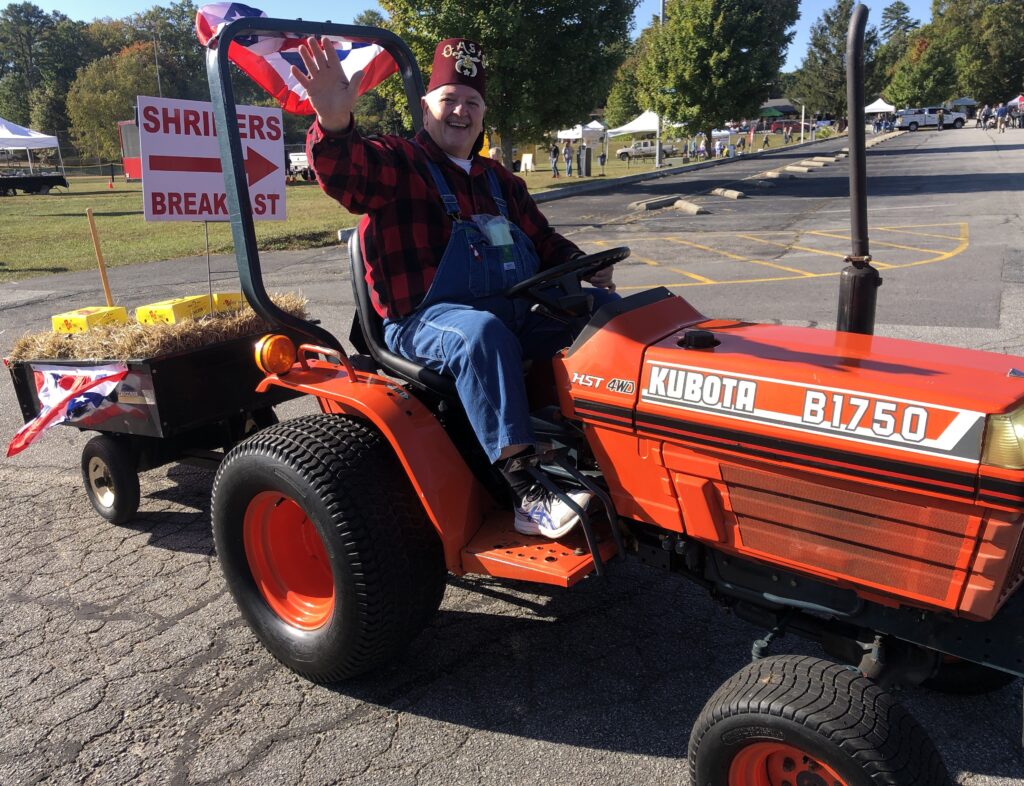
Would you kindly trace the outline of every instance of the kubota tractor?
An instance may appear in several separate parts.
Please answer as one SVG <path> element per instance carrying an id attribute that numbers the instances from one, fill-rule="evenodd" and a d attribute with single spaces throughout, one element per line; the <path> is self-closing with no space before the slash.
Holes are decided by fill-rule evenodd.
<path id="1" fill-rule="evenodd" d="M 590 489 L 597 499 L 575 532 L 558 541 L 516 534 L 506 485 L 492 470 L 467 424 L 451 381 L 389 352 L 367 290 L 360 230 L 350 239 L 351 276 L 358 313 L 350 351 L 324 329 L 277 311 L 263 289 L 241 154 L 226 49 L 239 35 L 328 34 L 377 40 L 396 57 L 417 122 L 422 84 L 410 51 L 392 33 L 368 28 L 244 18 L 226 26 L 208 60 L 242 287 L 258 313 L 310 339 L 298 348 L 284 335 L 268 335 L 257 348 L 264 389 L 276 386 L 317 397 L 322 414 L 273 424 L 231 450 L 215 476 L 212 515 L 218 559 L 243 616 L 267 649 L 285 665 L 314 682 L 344 680 L 393 659 L 428 623 L 442 600 L 447 573 L 486 575 L 566 587 L 613 568 L 612 560 L 637 556 L 700 584 L 738 615 L 770 631 L 755 647 L 755 659 L 713 694 L 692 730 L 689 753 L 693 782 L 701 786 L 860 786 L 882 784 L 937 786 L 948 781 L 943 762 L 921 727 L 893 700 L 890 685 L 928 681 L 951 689 L 985 690 L 1024 674 L 1024 408 L 1024 359 L 858 334 L 707 318 L 664 287 L 634 294 L 589 315 L 580 305 L 580 278 L 629 254 L 623 248 L 575 260 L 521 283 L 508 293 L 578 327 L 577 339 L 546 366 L 528 372 L 538 436 L 550 446 L 543 468 L 564 486 Z M 817 640 L 838 660 L 764 655 L 771 640 L 784 630 Z"/>

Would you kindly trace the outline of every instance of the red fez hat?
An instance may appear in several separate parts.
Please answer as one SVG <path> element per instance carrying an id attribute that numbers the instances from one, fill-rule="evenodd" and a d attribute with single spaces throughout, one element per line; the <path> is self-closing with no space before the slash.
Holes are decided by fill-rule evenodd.
<path id="1" fill-rule="evenodd" d="M 485 84 L 482 49 L 478 43 L 460 38 L 452 38 L 440 41 L 435 50 L 431 75 L 427 91 L 428 93 L 439 87 L 452 84 L 460 84 L 476 89 L 483 99 L 485 92 Z"/>

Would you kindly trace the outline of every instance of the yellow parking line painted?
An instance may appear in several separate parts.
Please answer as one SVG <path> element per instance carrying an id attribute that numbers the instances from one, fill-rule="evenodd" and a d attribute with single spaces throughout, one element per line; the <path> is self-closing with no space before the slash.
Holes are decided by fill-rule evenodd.
<path id="1" fill-rule="evenodd" d="M 629 258 L 633 260 L 639 261 L 650 266 L 660 267 L 662 264 L 654 260 L 637 255 L 631 254 Z M 612 246 L 612 241 L 596 240 L 592 244 L 603 247 L 608 247 Z"/>
<path id="2" fill-rule="evenodd" d="M 873 230 L 883 231 L 918 236 L 944 239 L 951 240 L 958 240 L 963 239 L 959 236 L 954 236 L 942 234 L 918 232 L 896 227 L 872 227 Z"/>
<path id="3" fill-rule="evenodd" d="M 690 241 L 684 240 L 674 237 L 664 237 L 665 241 L 682 244 L 688 246 L 702 250 L 716 253 L 731 259 L 741 261 L 747 261 L 747 258 L 739 255 Z"/>
<path id="4" fill-rule="evenodd" d="M 903 245 L 872 239 L 871 244 L 904 250 L 912 251 L 931 254 L 940 253 L 940 249 L 930 249 Z M 836 233 L 821 231 L 809 231 L 807 234 L 819 236 L 847 240 L 851 239 L 849 235 L 844 235 Z"/>
<path id="5" fill-rule="evenodd" d="M 789 250 L 793 249 L 810 253 L 843 259 L 845 260 L 848 255 L 843 253 L 832 252 L 800 245 L 781 243 L 749 235 L 741 234 L 737 234 L 738 237 L 775 246 Z M 887 269 L 896 265 L 884 262 L 874 259 L 872 261 L 875 267 L 879 269 Z"/>
<path id="6" fill-rule="evenodd" d="M 669 270 L 694 279 L 697 283 L 706 284 L 711 284 L 724 283 L 717 281 L 674 267 L 669 268 Z M 631 290 L 634 287 L 630 287 Z"/>
<path id="7" fill-rule="evenodd" d="M 734 260 L 752 264 L 761 265 L 803 275 L 811 275 L 802 270 L 781 265 L 767 261 L 754 259 L 729 252 L 673 237 L 666 237 L 665 240 L 690 246 L 702 250 L 709 251 L 720 254 Z"/>

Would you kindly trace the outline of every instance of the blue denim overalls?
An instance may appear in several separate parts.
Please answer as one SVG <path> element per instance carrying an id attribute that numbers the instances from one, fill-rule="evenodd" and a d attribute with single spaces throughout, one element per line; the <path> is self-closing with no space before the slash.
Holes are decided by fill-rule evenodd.
<path id="1" fill-rule="evenodd" d="M 427 162 L 452 224 L 452 234 L 426 296 L 413 313 L 401 319 L 384 322 L 385 340 L 391 351 L 418 362 L 435 371 L 451 375 L 471 425 L 492 462 L 496 461 L 504 446 L 534 443 L 522 370 L 522 358 L 548 359 L 572 340 L 564 325 L 531 312 L 528 300 L 503 296 L 504 290 L 538 272 L 540 262 L 532 242 L 519 227 L 508 221 L 512 244 L 504 247 L 493 244 L 476 222 L 499 217 L 474 217 L 477 221 L 461 217 L 457 200 L 436 163 Z M 495 172 L 487 169 L 488 188 L 502 216 L 507 222 L 508 210 Z M 595 288 L 595 304 L 600 305 L 617 296 Z"/>

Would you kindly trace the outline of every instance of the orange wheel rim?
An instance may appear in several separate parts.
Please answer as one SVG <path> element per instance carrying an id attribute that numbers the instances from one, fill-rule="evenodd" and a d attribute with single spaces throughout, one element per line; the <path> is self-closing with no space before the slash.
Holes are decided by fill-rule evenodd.
<path id="1" fill-rule="evenodd" d="M 798 748 L 789 744 L 774 742 L 758 742 L 743 748 L 731 763 L 728 778 L 728 786 L 799 786 L 849 786 L 831 767 Z"/>
<path id="2" fill-rule="evenodd" d="M 303 510 L 290 498 L 278 492 L 267 491 L 257 494 L 250 502 L 245 513 L 243 527 L 244 548 L 252 576 L 264 599 L 277 615 L 289 624 L 307 630 L 319 628 L 327 622 L 333 613 L 335 602 L 333 577 L 323 542 L 315 527 Z"/>

